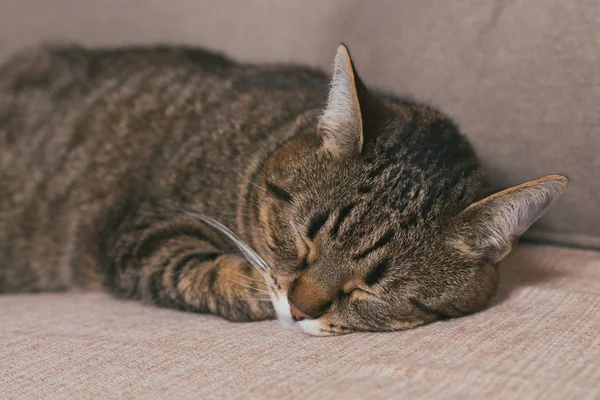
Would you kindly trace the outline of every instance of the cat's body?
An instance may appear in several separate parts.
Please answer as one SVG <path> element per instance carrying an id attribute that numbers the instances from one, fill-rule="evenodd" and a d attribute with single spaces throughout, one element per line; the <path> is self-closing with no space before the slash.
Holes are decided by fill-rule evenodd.
<path id="1" fill-rule="evenodd" d="M 317 334 L 406 328 L 439 318 L 457 316 L 482 308 L 495 287 L 497 275 L 492 266 L 511 249 L 495 237 L 493 251 L 480 244 L 470 228 L 461 233 L 460 225 L 480 218 L 460 212 L 480 198 L 484 178 L 473 151 L 448 119 L 433 109 L 405 101 L 372 97 L 357 77 L 345 49 L 339 51 L 327 108 L 328 78 L 324 73 L 301 67 L 239 65 L 220 56 L 199 50 L 179 48 L 147 48 L 93 51 L 74 47 L 25 51 L 0 68 L 0 292 L 107 288 L 114 293 L 168 307 L 218 314 L 235 321 L 294 316 L 303 331 Z M 227 225 L 274 267 L 261 273 L 242 258 L 232 244 L 181 209 L 207 215 Z M 565 182 L 557 176 L 527 185 L 550 193 L 542 208 L 560 193 Z M 395 308 L 377 305 L 387 292 Z M 405 299 L 389 291 L 402 286 Z M 524 229 L 542 212 L 530 214 Z M 459 264 L 479 265 L 461 270 Z"/>

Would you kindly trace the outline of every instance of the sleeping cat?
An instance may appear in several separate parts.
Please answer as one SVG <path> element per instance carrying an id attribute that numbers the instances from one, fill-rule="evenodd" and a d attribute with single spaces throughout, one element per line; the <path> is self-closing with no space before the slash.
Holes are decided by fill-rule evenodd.
<path id="1" fill-rule="evenodd" d="M 497 264 L 511 249 L 515 241 L 565 189 L 568 180 L 562 175 L 551 175 L 484 197 L 485 178 L 473 150 L 449 118 L 429 106 L 369 91 L 359 77 L 346 47 L 338 47 L 331 82 L 323 72 L 298 66 L 240 64 L 204 50 L 178 47 L 155 47 L 90 50 L 77 47 L 45 47 L 18 53 L 0 68 L 0 292 L 80 290 L 106 289 L 116 295 L 164 307 L 219 315 L 235 322 L 278 318 L 287 326 L 315 335 L 408 329 L 432 321 L 465 315 L 483 309 L 498 284 Z"/>

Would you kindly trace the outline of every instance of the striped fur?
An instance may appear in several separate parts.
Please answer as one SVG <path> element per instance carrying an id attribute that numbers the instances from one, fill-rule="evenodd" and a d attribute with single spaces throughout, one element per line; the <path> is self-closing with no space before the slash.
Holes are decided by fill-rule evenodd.
<path id="1" fill-rule="evenodd" d="M 277 318 L 310 334 L 336 334 L 356 331 L 404 329 L 438 319 L 458 316 L 482 309 L 498 281 L 494 265 L 509 251 L 516 237 L 531 224 L 564 189 L 567 180 L 557 174 L 481 201 L 484 175 L 470 146 L 450 120 L 435 109 L 410 101 L 370 93 L 359 78 L 346 46 L 338 50 L 330 94 L 326 74 L 300 66 L 239 64 L 205 50 L 177 47 L 157 47 L 89 50 L 77 46 L 33 49 L 19 53 L 0 68 L 0 292 L 56 290 L 91 290 L 103 287 L 118 296 L 141 300 L 159 306 L 220 315 L 235 322 Z M 231 228 L 249 247 L 242 251 L 223 233 L 182 210 L 208 216 Z M 312 318 L 301 321 L 291 321 L 289 302 Z"/>

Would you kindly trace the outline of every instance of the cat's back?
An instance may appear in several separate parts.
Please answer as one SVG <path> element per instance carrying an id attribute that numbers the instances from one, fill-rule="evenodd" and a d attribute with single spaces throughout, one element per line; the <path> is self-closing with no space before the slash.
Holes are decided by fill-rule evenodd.
<path id="1" fill-rule="evenodd" d="M 0 66 L 0 166 L 27 158 L 32 162 L 34 158 L 46 165 L 49 161 L 43 156 L 51 142 L 67 142 L 82 131 L 82 125 L 92 115 L 106 115 L 114 119 L 131 112 L 128 106 L 139 105 L 144 108 L 165 106 L 168 100 L 174 100 L 176 89 L 182 90 L 193 77 L 196 83 L 195 92 L 203 92 L 203 86 L 218 86 L 223 77 L 235 68 L 236 64 L 219 55 L 205 51 L 174 47 L 162 47 L 89 50 L 78 46 L 54 47 L 45 46 L 27 49 L 17 53 Z M 89 141 L 92 135 L 88 134 L 76 142 Z M 22 151 L 29 153 L 31 157 L 25 157 Z M 170 95 L 170 99 L 164 99 L 166 92 Z M 104 140 L 110 140 L 111 136 L 107 134 Z"/>
<path id="2" fill-rule="evenodd" d="M 43 47 L 22 50 L 0 65 L 0 184 L 3 189 L 0 195 L 0 224 L 3 214 L 12 214 L 32 199 L 65 201 L 68 189 L 85 175 L 100 182 L 112 175 L 115 179 L 124 169 L 131 169 L 147 161 L 157 143 L 167 140 L 176 118 L 183 119 L 183 114 L 192 107 L 202 107 L 219 96 L 227 85 L 227 78 L 243 68 L 222 56 L 202 50 L 177 47 L 135 47 L 116 49 L 86 49 L 78 46 Z"/>
<path id="3" fill-rule="evenodd" d="M 220 54 L 199 48 L 176 46 L 151 46 L 91 49 L 75 46 L 52 47 L 46 46 L 21 51 L 0 65 L 0 152 L 4 153 L 0 160 L 19 153 L 19 143 L 25 145 L 29 153 L 37 156 L 52 140 L 68 141 L 67 137 L 86 132 L 85 142 L 94 138 L 88 126 L 84 126 L 91 116 L 112 120 L 129 118 L 133 123 L 166 119 L 191 111 L 205 121 L 247 117 L 251 111 L 258 118 L 271 114 L 279 107 L 294 109 L 323 100 L 328 79 L 322 72 L 301 67 L 278 65 L 254 65 L 237 63 Z M 136 129 L 122 129 L 131 135 Z M 110 140 L 115 136 L 107 135 L 102 140 Z M 112 121 L 103 120 L 104 128 Z"/>

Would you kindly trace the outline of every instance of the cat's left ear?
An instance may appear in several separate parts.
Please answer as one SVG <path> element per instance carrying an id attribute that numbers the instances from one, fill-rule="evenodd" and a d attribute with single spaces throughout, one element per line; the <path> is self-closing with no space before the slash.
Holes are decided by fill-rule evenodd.
<path id="1" fill-rule="evenodd" d="M 327 105 L 320 118 L 319 125 L 319 131 L 322 136 L 325 147 L 338 156 L 343 156 L 362 153 L 366 137 L 375 129 L 374 124 L 381 113 L 382 106 L 378 102 L 368 91 L 356 71 L 348 49 L 345 45 L 341 44 L 338 48 L 335 58 Z"/>
<path id="2" fill-rule="evenodd" d="M 517 239 L 545 212 L 552 202 L 558 198 L 567 187 L 568 179 L 561 175 L 548 175 L 541 178 L 521 184 L 492 195 L 469 206 L 457 216 L 452 227 L 453 231 L 450 236 L 450 245 L 462 252 L 493 264 L 497 263 L 509 253 Z"/>

